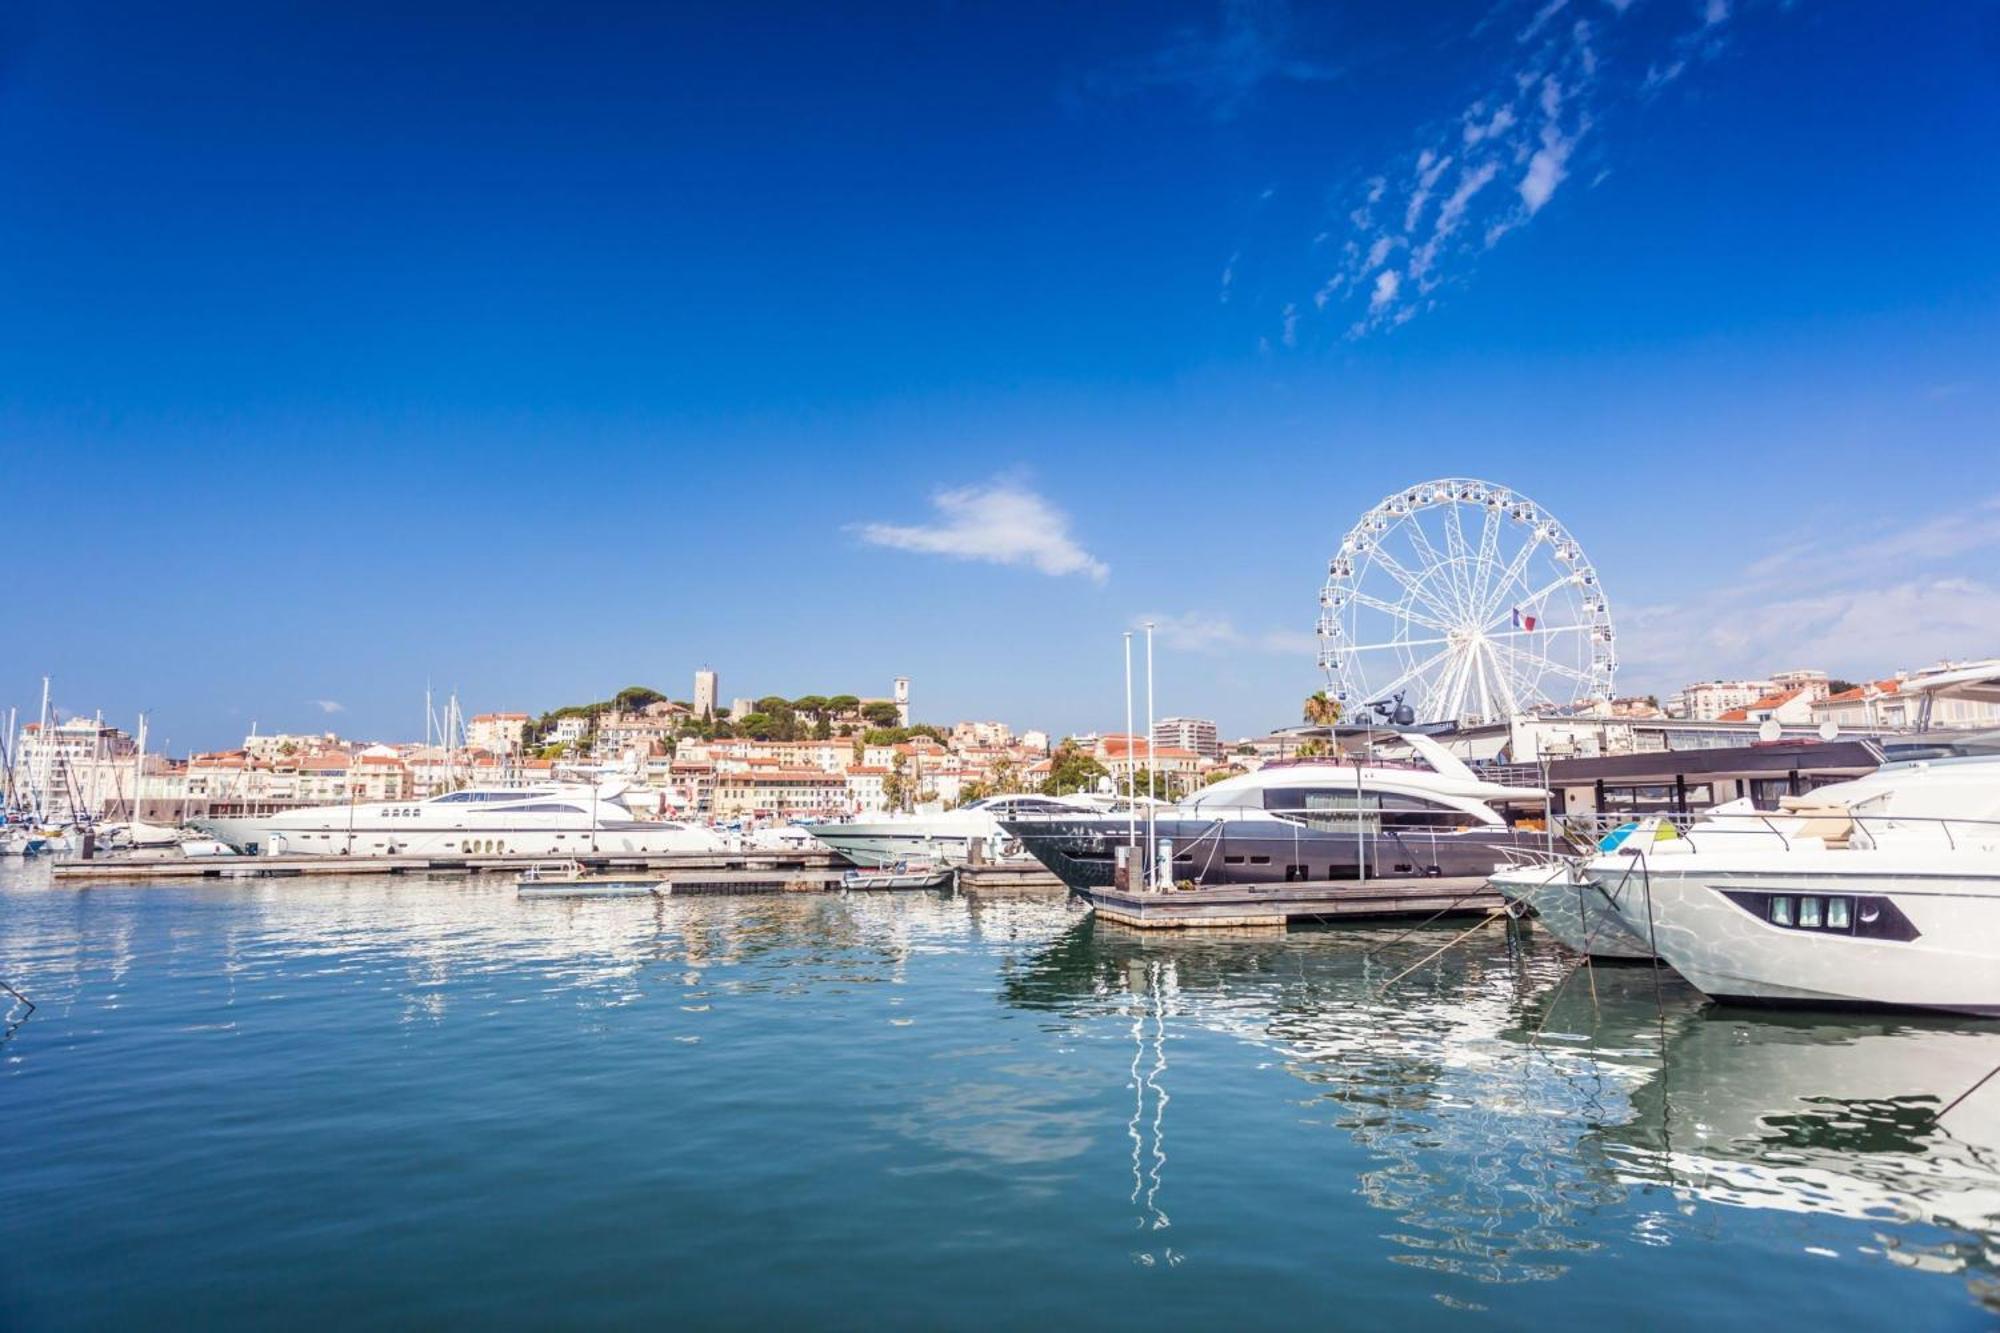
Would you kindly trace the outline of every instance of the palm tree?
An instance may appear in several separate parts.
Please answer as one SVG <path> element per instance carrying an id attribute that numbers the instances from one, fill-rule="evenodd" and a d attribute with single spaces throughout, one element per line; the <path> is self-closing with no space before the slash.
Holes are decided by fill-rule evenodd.
<path id="1" fill-rule="evenodd" d="M 1327 694 L 1324 689 L 1309 695 L 1304 704 L 1303 717 L 1306 723 L 1317 726 L 1334 726 L 1342 716 L 1341 705 Z"/>

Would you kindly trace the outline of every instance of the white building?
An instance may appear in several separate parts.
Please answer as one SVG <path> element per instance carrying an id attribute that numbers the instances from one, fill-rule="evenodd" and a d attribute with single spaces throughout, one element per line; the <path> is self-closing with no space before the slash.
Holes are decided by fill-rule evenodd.
<path id="1" fill-rule="evenodd" d="M 704 667 L 694 673 L 692 708 L 695 716 L 713 718 L 717 710 L 719 686 L 719 676 L 715 670 Z"/>
<path id="2" fill-rule="evenodd" d="M 467 727 L 466 738 L 469 746 L 500 755 L 517 755 L 523 747 L 524 734 L 531 721 L 529 714 L 517 712 L 479 714 L 473 717 Z"/>
<path id="3" fill-rule="evenodd" d="M 1218 757 L 1221 749 L 1217 724 L 1212 720 L 1196 718 L 1173 717 L 1154 722 L 1152 741 L 1164 750 L 1169 747 L 1190 751 L 1207 760 Z"/>
<path id="4" fill-rule="evenodd" d="M 1744 708 L 1776 692 L 1779 687 L 1774 679 L 1758 680 L 1710 681 L 1691 684 L 1669 699 L 1666 710 L 1670 716 L 1696 721 L 1715 721 L 1725 713 Z"/>

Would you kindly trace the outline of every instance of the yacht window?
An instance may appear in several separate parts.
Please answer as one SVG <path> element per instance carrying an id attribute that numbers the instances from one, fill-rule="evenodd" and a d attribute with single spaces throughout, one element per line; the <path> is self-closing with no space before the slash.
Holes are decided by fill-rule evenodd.
<path id="1" fill-rule="evenodd" d="M 1782 895 L 1774 895 L 1770 901 L 1769 918 L 1773 924 L 1789 927 L 1793 924 L 1793 901 L 1791 897 Z"/>
<path id="2" fill-rule="evenodd" d="M 1874 902 L 1863 902 L 1858 911 L 1859 920 L 1865 924 L 1872 924 L 1878 921 L 1880 917 L 1880 906 Z"/>
<path id="3" fill-rule="evenodd" d="M 1822 923 L 1822 901 L 1819 897 L 1807 896 L 1799 900 L 1798 925 L 1803 928 L 1819 928 Z"/>
<path id="4" fill-rule="evenodd" d="M 1268 855 L 1251 855 L 1249 859 L 1251 864 L 1266 865 L 1271 863 L 1271 857 Z"/>
<path id="5" fill-rule="evenodd" d="M 1829 929 L 1846 930 L 1851 925 L 1849 899 L 1842 897 L 1830 897 L 1826 904 L 1826 924 Z"/>

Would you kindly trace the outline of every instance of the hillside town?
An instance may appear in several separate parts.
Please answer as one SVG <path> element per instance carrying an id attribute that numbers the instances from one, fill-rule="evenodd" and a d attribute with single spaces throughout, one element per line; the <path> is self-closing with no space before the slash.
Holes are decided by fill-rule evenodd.
<path id="1" fill-rule="evenodd" d="M 466 786 L 506 786 L 564 778 L 619 778 L 650 813 L 716 821 L 837 818 L 916 808 L 951 808 L 997 793 L 1150 790 L 1167 800 L 1274 759 L 1308 757 L 1320 743 L 1294 735 L 1290 718 L 1269 733 L 1224 741 L 1214 720 L 1177 716 L 1156 720 L 1150 735 L 1108 729 L 1061 736 L 996 720 L 913 722 L 909 679 L 899 676 L 886 696 L 722 697 L 717 672 L 696 671 L 690 697 L 679 701 L 649 687 L 631 686 L 606 700 L 548 710 L 462 713 L 455 698 L 428 713 L 431 734 L 421 741 L 363 740 L 326 732 L 257 732 L 235 749 L 181 755 L 147 752 L 144 722 L 129 731 L 96 716 L 27 721 L 10 730 L 5 765 L 8 807 L 39 809 L 47 817 L 165 821 L 336 804 L 415 800 Z M 1448 742 L 1474 764 L 1511 764 L 1895 734 L 1918 725 L 1916 680 L 1964 665 L 1948 662 L 1856 684 L 1817 670 L 1786 670 L 1759 679 L 1695 681 L 1667 698 L 1636 697 L 1451 729 Z M 1950 699 L 1926 723 L 1937 728 L 2000 728 L 2000 705 Z"/>

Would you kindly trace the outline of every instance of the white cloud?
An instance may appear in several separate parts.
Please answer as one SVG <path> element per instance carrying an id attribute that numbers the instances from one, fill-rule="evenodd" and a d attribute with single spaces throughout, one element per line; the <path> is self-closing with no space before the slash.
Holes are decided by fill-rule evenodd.
<path id="1" fill-rule="evenodd" d="M 1471 39 L 1485 43 L 1487 75 L 1455 114 L 1430 122 L 1389 169 L 1364 175 L 1356 194 L 1315 221 L 1347 235 L 1344 243 L 1312 247 L 1317 266 L 1305 272 L 1298 293 L 1313 292 L 1312 304 L 1280 293 L 1266 308 L 1266 318 L 1351 319 L 1350 337 L 1393 328 L 1438 305 L 1441 288 L 1463 279 L 1501 239 L 1544 212 L 1573 174 L 1600 183 L 1608 174 L 1594 132 L 1622 102 L 1637 102 L 1726 49 L 1737 13 L 1756 0 L 1679 0 L 1643 8 L 1631 0 L 1604 0 L 1602 8 L 1579 0 L 1499 0 L 1472 30 Z M 1517 32 L 1500 33 L 1493 22 L 1502 13 L 1528 16 Z M 1457 189 L 1445 196 L 1447 170 L 1456 173 Z M 1495 179 L 1505 179 L 1512 188 L 1487 189 Z"/>
<path id="2" fill-rule="evenodd" d="M 1529 216 L 1534 216 L 1548 202 L 1567 175 L 1567 163 L 1575 145 L 1575 140 L 1567 137 L 1554 125 L 1548 125 L 1541 131 L 1541 144 L 1530 160 L 1527 171 L 1518 186 L 1518 191 Z"/>
<path id="3" fill-rule="evenodd" d="M 984 485 L 940 491 L 932 499 L 941 521 L 928 525 L 899 525 L 877 522 L 861 524 L 854 529 L 864 542 L 889 548 L 1005 565 L 1028 565 L 1054 577 L 1080 573 L 1100 583 L 1108 577 L 1108 567 L 1087 552 L 1071 537 L 1069 517 L 1036 493 L 1012 482 L 997 481 Z"/>
<path id="4" fill-rule="evenodd" d="M 316 707 L 324 714 L 331 715 L 344 711 L 344 705 L 338 701 L 330 699 L 316 699 L 308 701 L 312 706 Z"/>
<path id="5" fill-rule="evenodd" d="M 1647 606 L 1618 611 L 1623 664 L 1628 678 L 1646 688 L 1671 690 L 1693 679 L 1721 676 L 1758 676 L 1790 666 L 1811 664 L 1852 679 L 1870 678 L 1948 658 L 1979 658 L 2000 654 L 2000 585 L 1951 566 L 1969 555 L 2000 550 L 2000 496 L 1901 526 L 1843 535 L 1836 541 L 1793 541 L 1748 564 L 1727 588 L 1708 592 L 1691 604 Z"/>
<path id="6" fill-rule="evenodd" d="M 1401 282 L 1400 274 L 1394 270 L 1385 270 L 1377 275 L 1370 304 L 1371 310 L 1379 310 L 1394 300 Z"/>

